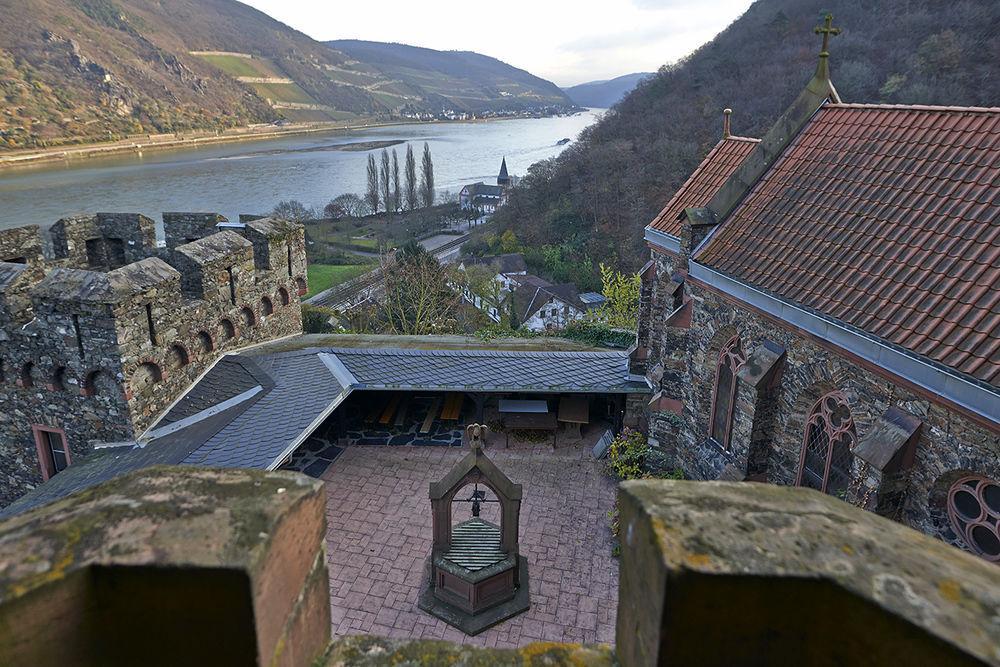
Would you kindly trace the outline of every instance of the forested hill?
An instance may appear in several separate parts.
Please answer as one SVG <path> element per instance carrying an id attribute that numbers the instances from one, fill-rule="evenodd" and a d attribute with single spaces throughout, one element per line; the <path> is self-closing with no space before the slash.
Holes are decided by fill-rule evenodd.
<path id="1" fill-rule="evenodd" d="M 594 81 L 580 84 L 562 89 L 574 103 L 582 106 L 594 108 L 607 108 L 613 105 L 634 89 L 641 80 L 652 75 L 648 71 L 620 76 L 610 80 Z"/>
<path id="2" fill-rule="evenodd" d="M 493 109 L 534 107 L 548 105 L 572 106 L 572 102 L 555 84 L 494 58 L 473 52 L 463 51 L 442 51 L 402 44 L 352 40 L 336 40 L 325 43 L 350 58 L 366 63 L 394 83 L 380 88 L 436 106 L 475 112 Z"/>
<path id="3" fill-rule="evenodd" d="M 572 275 L 603 261 L 636 271 L 649 256 L 642 243 L 643 229 L 721 136 L 723 108 L 733 108 L 733 134 L 760 137 L 807 83 L 815 68 L 820 39 L 812 31 L 827 10 L 844 33 L 832 39 L 830 63 L 833 81 L 845 102 L 1000 106 L 1000 31 L 1000 4 L 994 0 L 879 0 L 760 0 L 714 39 L 681 62 L 664 68 L 641 84 L 557 158 L 535 164 L 496 219 L 517 235 L 539 272 Z"/>
<path id="4" fill-rule="evenodd" d="M 504 65 L 506 79 L 496 75 L 472 93 L 461 77 L 417 70 L 399 75 L 323 44 L 236 0 L 0 0 L 0 150 L 117 138 L 125 135 L 221 128 L 286 119 L 293 121 L 322 121 L 397 116 L 404 111 L 440 112 L 442 98 L 463 98 L 462 110 L 478 110 L 571 103 L 555 85 Z M 458 68 L 483 60 L 503 64 L 473 53 L 454 57 Z"/>

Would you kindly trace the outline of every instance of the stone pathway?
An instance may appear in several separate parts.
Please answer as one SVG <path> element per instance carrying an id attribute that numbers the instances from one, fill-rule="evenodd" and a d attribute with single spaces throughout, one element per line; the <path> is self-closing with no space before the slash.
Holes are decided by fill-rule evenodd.
<path id="1" fill-rule="evenodd" d="M 432 638 L 493 647 L 514 647 L 537 641 L 613 643 L 618 581 L 618 561 L 612 557 L 608 513 L 614 502 L 615 486 L 589 454 L 591 442 L 553 451 L 548 445 L 487 446 L 487 453 L 508 476 L 525 487 L 520 526 L 520 549 L 529 561 L 531 609 L 472 638 L 417 608 L 417 598 L 431 544 L 431 519 L 427 485 L 443 476 L 466 450 L 449 447 L 348 447 L 321 477 L 327 485 L 328 553 L 334 635 L 374 634 L 395 638 Z M 464 520 L 469 509 L 456 505 L 455 521 Z"/>

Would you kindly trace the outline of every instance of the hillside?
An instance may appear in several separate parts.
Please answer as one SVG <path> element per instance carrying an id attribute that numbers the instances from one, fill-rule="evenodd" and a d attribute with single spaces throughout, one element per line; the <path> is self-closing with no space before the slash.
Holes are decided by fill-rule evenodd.
<path id="1" fill-rule="evenodd" d="M 130 134 L 225 128 L 286 118 L 293 121 L 326 121 L 365 117 L 390 118 L 405 109 L 440 113 L 442 100 L 461 99 L 469 109 L 495 108 L 513 100 L 529 107 L 535 101 L 569 104 L 554 85 L 477 54 L 455 54 L 453 68 L 436 77 L 432 68 L 417 68 L 407 77 L 328 47 L 236 0 L 0 0 L 0 97 L 0 149 L 106 140 Z M 486 62 L 494 63 L 489 85 L 473 90 L 456 72 L 464 67 L 488 69 Z"/>
<path id="2" fill-rule="evenodd" d="M 515 233 L 538 271 L 568 275 L 601 261 L 636 270 L 649 258 L 642 241 L 643 229 L 721 136 L 722 108 L 733 107 L 733 133 L 760 137 L 807 83 L 815 68 L 820 39 L 812 33 L 822 11 L 829 9 L 844 32 L 831 41 L 831 75 L 843 101 L 1000 106 L 1000 80 L 995 75 L 1000 56 L 1000 3 L 990 0 L 970 0 L 948 3 L 924 0 L 760 0 L 714 39 L 681 62 L 664 68 L 641 84 L 557 158 L 534 164 L 496 220 Z"/>
<path id="3" fill-rule="evenodd" d="M 594 81 L 563 88 L 563 92 L 577 105 L 593 108 L 608 108 L 614 105 L 635 88 L 641 80 L 652 75 L 649 71 L 624 75 L 608 80 Z"/>
<path id="4" fill-rule="evenodd" d="M 336 40 L 325 43 L 354 60 L 364 62 L 389 81 L 372 90 L 374 96 L 389 93 L 401 96 L 417 109 L 452 108 L 458 111 L 478 112 L 501 109 L 525 109 L 548 105 L 572 106 L 570 99 L 554 84 L 494 58 L 468 51 L 440 51 L 401 44 L 351 40 Z"/>

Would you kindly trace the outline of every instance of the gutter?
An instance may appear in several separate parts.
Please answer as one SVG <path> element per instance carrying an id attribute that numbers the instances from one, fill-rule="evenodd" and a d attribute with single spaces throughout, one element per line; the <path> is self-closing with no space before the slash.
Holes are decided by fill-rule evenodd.
<path id="1" fill-rule="evenodd" d="M 1000 395 L 993 391 L 871 337 L 860 333 L 837 322 L 815 314 L 730 277 L 696 262 L 690 262 L 689 276 L 697 280 L 834 345 L 878 366 L 995 424 L 1000 414 Z"/>
<path id="2" fill-rule="evenodd" d="M 678 254 L 680 253 L 680 239 L 663 232 L 647 226 L 644 232 L 644 240 L 671 252 Z"/>

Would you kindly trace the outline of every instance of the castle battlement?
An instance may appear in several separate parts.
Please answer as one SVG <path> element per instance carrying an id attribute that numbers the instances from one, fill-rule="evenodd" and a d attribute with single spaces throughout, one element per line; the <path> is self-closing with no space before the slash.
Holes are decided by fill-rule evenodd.
<path id="1" fill-rule="evenodd" d="M 217 213 L 163 213 L 166 247 L 157 245 L 155 221 L 143 215 L 127 213 L 99 213 L 62 218 L 48 230 L 48 240 L 37 225 L 0 231 L 0 396 L 13 418 L 0 425 L 0 459 L 7 477 L 15 482 L 0 490 L 0 503 L 8 502 L 56 472 L 48 440 L 64 442 L 70 461 L 87 456 L 96 444 L 131 440 L 141 434 L 220 354 L 245 346 L 301 332 L 300 296 L 306 292 L 305 235 L 301 224 L 264 217 L 233 224 Z"/>

